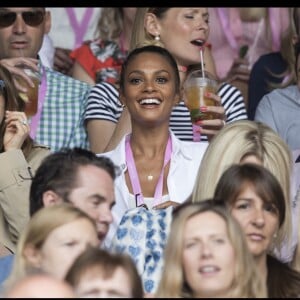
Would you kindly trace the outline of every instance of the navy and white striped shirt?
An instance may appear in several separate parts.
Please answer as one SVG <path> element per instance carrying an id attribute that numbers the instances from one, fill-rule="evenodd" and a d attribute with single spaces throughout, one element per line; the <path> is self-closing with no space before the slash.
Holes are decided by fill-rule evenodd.
<path id="1" fill-rule="evenodd" d="M 122 106 L 120 102 L 117 89 L 109 83 L 103 82 L 95 85 L 91 90 L 88 99 L 87 107 L 85 113 L 85 121 L 95 119 L 110 121 L 114 123 L 117 123 L 120 117 L 122 110 Z M 225 110 L 227 123 L 238 120 L 248 118 L 242 94 L 237 88 L 227 83 L 222 83 L 218 91 L 218 94 L 221 98 L 221 102 Z M 170 128 L 179 139 L 185 141 L 193 141 L 192 125 L 189 111 L 182 100 L 178 105 L 173 108 L 170 120 Z M 204 135 L 201 136 L 201 141 L 207 141 L 207 137 Z"/>

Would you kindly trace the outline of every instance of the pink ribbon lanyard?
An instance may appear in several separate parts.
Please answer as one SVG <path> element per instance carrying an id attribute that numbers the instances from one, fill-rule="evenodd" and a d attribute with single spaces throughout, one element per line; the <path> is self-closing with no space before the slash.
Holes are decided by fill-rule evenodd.
<path id="1" fill-rule="evenodd" d="M 35 139 L 36 135 L 37 127 L 38 127 L 41 116 L 42 111 L 46 93 L 47 87 L 46 75 L 46 71 L 42 66 L 41 68 L 42 74 L 42 78 L 41 83 L 39 87 L 38 96 L 38 110 L 36 114 L 31 118 L 30 127 L 30 135 L 32 139 Z"/>
<path id="2" fill-rule="evenodd" d="M 130 144 L 130 134 L 126 138 L 125 145 L 126 159 L 128 171 L 134 194 L 136 199 L 136 206 L 142 206 L 145 204 L 143 195 L 141 189 L 140 183 L 137 172 L 132 151 Z M 172 151 L 171 137 L 169 137 L 165 152 L 164 160 L 164 164 L 159 177 L 158 182 L 156 186 L 154 198 L 154 206 L 160 204 L 162 197 L 163 183 L 164 169 L 170 160 Z"/>
<path id="3" fill-rule="evenodd" d="M 73 7 L 68 7 L 66 9 L 69 19 L 75 35 L 75 43 L 74 48 L 76 48 L 80 46 L 84 40 L 84 36 L 87 30 L 91 17 L 93 13 L 93 7 L 88 7 L 85 11 L 82 21 L 79 23 L 77 20 L 74 9 Z"/>
<path id="4" fill-rule="evenodd" d="M 269 15 L 269 19 L 272 37 L 272 50 L 275 51 L 279 51 L 280 49 L 280 33 L 278 29 L 277 31 L 277 26 L 279 26 L 280 25 L 276 24 L 276 20 L 278 22 L 280 18 L 279 15 L 280 12 L 279 11 L 280 8 L 276 8 L 269 7 L 268 9 Z"/>
<path id="5" fill-rule="evenodd" d="M 238 49 L 238 47 L 239 47 L 236 39 L 234 36 L 230 27 L 229 21 L 229 17 L 226 13 L 225 9 L 227 8 L 216 8 L 218 16 L 222 26 L 223 30 L 224 33 L 232 49 Z"/>
<path id="6" fill-rule="evenodd" d="M 222 26 L 223 30 L 224 33 L 232 49 L 238 49 L 238 45 L 237 41 L 232 32 L 232 30 L 230 27 L 229 17 L 226 13 L 225 8 L 220 7 L 222 8 L 216 8 L 218 16 Z M 273 51 L 278 51 L 280 48 L 280 32 L 277 31 L 277 26 L 279 25 L 275 22 L 279 20 L 279 8 L 274 8 L 270 7 L 272 8 L 268 8 L 269 15 L 270 29 L 271 27 L 272 40 L 273 46 L 272 44 Z"/>
<path id="7" fill-rule="evenodd" d="M 199 130 L 199 126 L 194 124 L 192 124 L 193 137 L 193 141 L 198 142 L 202 141 L 201 140 L 201 134 Z"/>

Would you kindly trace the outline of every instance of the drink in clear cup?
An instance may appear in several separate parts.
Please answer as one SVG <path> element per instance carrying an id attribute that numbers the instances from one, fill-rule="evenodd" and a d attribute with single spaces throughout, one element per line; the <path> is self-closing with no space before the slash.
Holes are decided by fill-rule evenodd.
<path id="1" fill-rule="evenodd" d="M 21 85 L 26 86 L 27 90 L 26 94 L 22 92 L 19 93 L 20 97 L 24 100 L 25 104 L 25 113 L 28 117 L 32 117 L 33 116 L 37 113 L 38 107 L 38 92 L 41 79 L 41 77 L 39 73 L 29 68 L 23 67 L 24 72 L 29 76 L 30 76 L 34 84 L 34 87 L 29 86 L 29 85 L 23 78 L 19 77 L 18 76 L 18 81 L 19 81 Z"/>
<path id="2" fill-rule="evenodd" d="M 218 102 L 212 99 L 205 96 L 205 92 L 208 92 L 216 94 L 218 86 L 217 82 L 212 75 L 207 72 L 204 73 L 205 77 L 204 78 L 201 70 L 194 70 L 189 73 L 184 83 L 184 94 L 185 104 L 190 111 L 191 119 L 192 123 L 195 123 L 200 120 L 207 120 L 216 118 L 215 114 L 210 112 L 204 112 L 200 111 L 200 107 L 205 106 L 215 106 L 219 105 Z"/>

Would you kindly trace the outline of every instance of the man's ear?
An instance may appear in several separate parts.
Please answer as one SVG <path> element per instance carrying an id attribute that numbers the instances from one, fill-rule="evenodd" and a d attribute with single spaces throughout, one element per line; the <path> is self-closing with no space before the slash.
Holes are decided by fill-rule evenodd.
<path id="1" fill-rule="evenodd" d="M 62 203 L 63 201 L 62 199 L 58 194 L 51 190 L 49 190 L 43 193 L 43 203 L 44 207 L 47 207 L 56 204 Z"/>
<path id="2" fill-rule="evenodd" d="M 44 32 L 44 34 L 48 34 L 50 32 L 51 26 L 51 15 L 50 11 L 46 11 L 45 14 Z"/>
<path id="3" fill-rule="evenodd" d="M 41 269 L 41 255 L 40 250 L 35 247 L 31 244 L 24 246 L 23 254 L 26 259 L 30 264 L 32 266 L 39 269 L 40 267 Z"/>
<path id="4" fill-rule="evenodd" d="M 146 31 L 147 32 L 153 36 L 155 37 L 160 35 L 160 28 L 159 24 L 157 20 L 157 17 L 152 13 L 146 13 L 145 18 L 144 24 Z"/>

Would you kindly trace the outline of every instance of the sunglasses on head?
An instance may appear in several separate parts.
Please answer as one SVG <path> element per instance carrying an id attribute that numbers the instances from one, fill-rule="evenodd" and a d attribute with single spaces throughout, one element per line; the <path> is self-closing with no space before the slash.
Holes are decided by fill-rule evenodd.
<path id="1" fill-rule="evenodd" d="M 0 11 L 0 28 L 4 28 L 13 25 L 16 20 L 17 16 L 17 14 L 21 14 L 24 21 L 26 25 L 34 27 L 39 25 L 43 22 L 45 14 L 45 12 L 37 10 L 38 11 L 26 11 L 18 13 L 17 12 L 7 11 Z"/>

